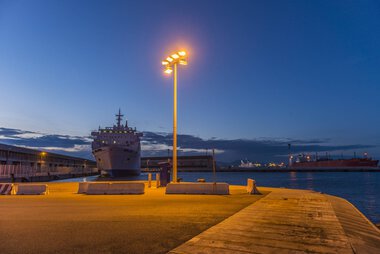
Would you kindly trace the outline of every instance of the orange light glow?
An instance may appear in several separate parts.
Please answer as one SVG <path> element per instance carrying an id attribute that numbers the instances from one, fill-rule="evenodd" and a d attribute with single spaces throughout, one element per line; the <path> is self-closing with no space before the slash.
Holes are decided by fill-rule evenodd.
<path id="1" fill-rule="evenodd" d="M 162 65 L 168 65 L 170 63 L 166 61 L 162 61 Z"/>
<path id="2" fill-rule="evenodd" d="M 169 57 L 168 56 L 166 60 L 169 62 L 172 62 L 173 60 L 173 58 Z"/>
<path id="3" fill-rule="evenodd" d="M 164 72 L 167 74 L 171 74 L 173 70 L 170 68 L 166 68 Z"/>
<path id="4" fill-rule="evenodd" d="M 180 56 L 185 56 L 186 54 L 186 52 L 184 51 L 179 51 L 178 54 Z"/>
<path id="5" fill-rule="evenodd" d="M 179 57 L 179 55 L 178 54 L 174 54 L 170 56 L 174 59 L 178 59 Z"/>
<path id="6" fill-rule="evenodd" d="M 187 65 L 187 61 L 182 59 L 179 61 L 180 66 L 181 65 Z"/>

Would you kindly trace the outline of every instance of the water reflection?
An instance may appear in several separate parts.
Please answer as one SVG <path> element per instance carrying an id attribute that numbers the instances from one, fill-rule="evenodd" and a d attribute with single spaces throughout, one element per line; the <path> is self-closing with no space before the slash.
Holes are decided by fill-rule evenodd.
<path id="1" fill-rule="evenodd" d="M 295 172 L 290 172 L 289 175 L 290 179 L 289 184 L 287 187 L 295 189 L 299 188 L 298 187 L 298 182 L 297 173 Z"/>
<path id="2" fill-rule="evenodd" d="M 312 190 L 313 190 L 314 182 L 313 174 L 309 172 L 308 172 L 306 176 L 306 179 L 307 189 Z"/>

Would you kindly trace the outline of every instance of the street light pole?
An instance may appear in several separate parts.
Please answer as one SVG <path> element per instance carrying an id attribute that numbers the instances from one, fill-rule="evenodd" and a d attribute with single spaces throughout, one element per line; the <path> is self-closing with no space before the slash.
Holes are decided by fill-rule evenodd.
<path id="1" fill-rule="evenodd" d="M 177 177 L 177 63 L 174 63 L 174 90 L 173 113 L 173 182 L 176 183 L 178 178 Z"/>
<path id="2" fill-rule="evenodd" d="M 178 64 L 183 65 L 187 65 L 187 61 L 186 52 L 184 51 L 180 51 L 178 52 L 173 54 L 168 57 L 163 61 L 162 60 L 162 64 L 165 68 L 164 72 L 167 74 L 171 74 L 173 71 L 173 78 L 174 84 L 173 91 L 174 89 L 173 96 L 173 175 L 172 180 L 175 184 L 176 183 L 178 179 L 177 172 L 178 163 L 177 162 L 177 72 Z"/>

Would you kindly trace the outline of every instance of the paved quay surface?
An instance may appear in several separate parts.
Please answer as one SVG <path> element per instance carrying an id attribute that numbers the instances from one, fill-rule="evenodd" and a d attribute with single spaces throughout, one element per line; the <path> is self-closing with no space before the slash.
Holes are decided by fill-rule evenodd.
<path id="1" fill-rule="evenodd" d="M 142 195 L 88 195 L 76 194 L 78 183 L 48 183 L 51 194 L 44 196 L 0 196 L 0 253 L 153 253 L 169 253 L 173 254 L 186 253 L 352 253 L 380 253 L 380 231 L 350 203 L 340 198 L 310 191 L 273 188 L 258 188 L 265 195 L 247 195 L 244 186 L 231 186 L 231 195 L 165 195 L 165 188 L 146 188 L 146 193 Z"/>
<path id="2" fill-rule="evenodd" d="M 49 183 L 50 194 L 41 196 L 31 195 L 20 196 L 16 195 L 6 196 L 0 196 L 0 253 L 13 254 L 90 253 L 105 253 L 109 254 L 120 253 L 165 253 L 232 215 L 263 197 L 248 195 L 243 186 L 231 186 L 231 195 L 222 196 L 210 195 L 165 195 L 165 188 L 145 188 L 145 194 L 139 195 L 93 195 L 75 194 L 78 189 L 78 183 Z"/>
<path id="3" fill-rule="evenodd" d="M 310 191 L 282 189 L 264 189 L 273 191 L 265 197 L 198 235 L 171 251 L 170 254 L 225 253 L 241 254 L 246 253 L 356 253 L 380 253 L 380 231 L 371 223 L 352 205 L 347 201 L 343 199 Z"/>

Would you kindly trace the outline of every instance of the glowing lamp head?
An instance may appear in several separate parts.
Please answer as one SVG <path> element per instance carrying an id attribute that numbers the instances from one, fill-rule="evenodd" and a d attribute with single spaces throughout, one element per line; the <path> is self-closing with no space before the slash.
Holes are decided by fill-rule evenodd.
<path id="1" fill-rule="evenodd" d="M 173 70 L 172 69 L 171 67 L 167 66 L 164 71 L 164 73 L 169 74 L 171 74 Z"/>
<path id="2" fill-rule="evenodd" d="M 46 152 L 41 152 L 40 154 L 41 156 L 45 156 L 46 154 Z"/>
<path id="3" fill-rule="evenodd" d="M 174 59 L 178 59 L 179 57 L 179 55 L 178 54 L 174 54 L 170 56 Z"/>
<path id="4" fill-rule="evenodd" d="M 164 65 L 164 66 L 169 64 L 169 62 L 167 61 L 162 61 L 162 65 Z"/>
<path id="5" fill-rule="evenodd" d="M 187 65 L 187 61 L 185 59 L 181 59 L 179 62 L 180 65 Z"/>
<path id="6" fill-rule="evenodd" d="M 184 51 L 179 51 L 178 54 L 180 56 L 185 56 L 186 54 L 186 52 Z"/>
<path id="7" fill-rule="evenodd" d="M 173 60 L 173 58 L 169 57 L 168 56 L 166 60 L 169 62 L 172 62 Z"/>

